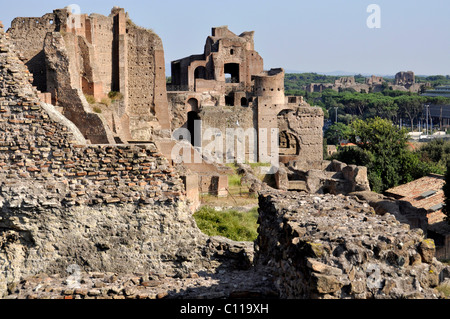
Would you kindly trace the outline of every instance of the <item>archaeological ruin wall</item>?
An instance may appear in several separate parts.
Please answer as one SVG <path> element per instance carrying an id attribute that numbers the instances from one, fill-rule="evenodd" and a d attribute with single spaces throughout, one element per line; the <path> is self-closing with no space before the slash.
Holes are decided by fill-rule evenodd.
<path id="1" fill-rule="evenodd" d="M 109 16 L 94 14 L 72 14 L 66 9 L 59 9 L 40 18 L 18 18 L 14 20 L 8 33 L 16 47 L 23 53 L 25 62 L 34 76 L 34 84 L 41 92 L 48 92 L 51 96 L 51 103 L 62 108 L 62 113 L 76 124 L 87 139 L 94 144 L 105 144 L 126 143 L 130 141 L 148 142 L 152 140 L 154 135 L 169 136 L 170 124 L 165 82 L 164 53 L 161 40 L 154 32 L 136 26 L 132 23 L 124 9 L 114 7 Z M 110 93 L 121 98 L 107 102 Z M 87 102 L 85 98 L 92 97 Z"/>
<path id="2" fill-rule="evenodd" d="M 32 85 L 33 79 L 0 26 L 0 208 L 0 296 L 6 293 L 8 284 L 42 272 L 52 274 L 66 274 L 69 265 L 76 265 L 85 271 L 117 272 L 121 273 L 153 271 L 170 275 L 185 274 L 215 266 L 213 251 L 208 252 L 207 239 L 196 226 L 186 200 L 183 182 L 168 161 L 159 151 L 154 143 L 135 145 L 87 145 L 79 129 L 64 117 L 52 106 L 39 102 L 38 91 Z"/>
<path id="3" fill-rule="evenodd" d="M 442 298 L 441 294 L 434 288 L 450 279 L 450 267 L 438 262 L 435 257 L 435 246 L 433 241 L 425 238 L 421 229 L 410 229 L 409 225 L 400 223 L 394 216 L 388 213 L 377 215 L 367 203 L 354 197 L 327 195 L 300 195 L 293 193 L 271 192 L 261 192 L 260 200 L 259 235 L 255 245 L 255 260 L 257 265 L 268 267 L 280 294 L 280 298 L 295 299 L 435 299 Z"/>

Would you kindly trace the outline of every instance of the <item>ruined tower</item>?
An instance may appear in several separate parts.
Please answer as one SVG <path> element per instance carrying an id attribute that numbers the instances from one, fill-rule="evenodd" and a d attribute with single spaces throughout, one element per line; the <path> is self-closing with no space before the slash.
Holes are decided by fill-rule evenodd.
<path id="1" fill-rule="evenodd" d="M 75 14 L 66 9 L 59 9 L 40 18 L 16 18 L 12 23 L 8 33 L 13 43 L 23 55 L 24 60 L 34 77 L 34 84 L 41 92 L 50 92 L 52 104 L 60 106 L 63 114 L 77 125 L 86 138 L 95 144 L 107 144 L 151 141 L 154 135 L 167 135 L 170 127 L 165 80 L 164 53 L 162 41 L 153 31 L 138 27 L 132 23 L 124 9 L 114 7 L 109 16 L 94 14 Z"/>

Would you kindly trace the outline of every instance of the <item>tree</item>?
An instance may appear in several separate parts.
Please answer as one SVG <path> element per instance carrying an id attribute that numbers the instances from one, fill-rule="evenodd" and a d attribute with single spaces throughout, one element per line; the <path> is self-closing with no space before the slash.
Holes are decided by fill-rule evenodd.
<path id="1" fill-rule="evenodd" d="M 349 135 L 351 132 L 350 127 L 346 125 L 343 123 L 336 123 L 332 125 L 331 125 L 325 133 L 325 138 L 327 139 L 327 143 L 330 145 L 335 145 L 339 144 L 343 140 L 348 139 Z"/>
<path id="2" fill-rule="evenodd" d="M 366 153 L 366 158 L 371 160 L 367 163 L 357 163 L 355 164 L 368 166 L 368 177 L 373 191 L 382 192 L 390 188 L 410 181 L 419 176 L 416 171 L 426 175 L 428 172 L 427 168 L 418 169 L 421 164 L 416 155 L 407 150 L 407 131 L 394 126 L 392 122 L 388 120 L 377 117 L 365 121 L 357 119 L 351 125 L 350 141 L 358 145 L 359 148 Z"/>
<path id="3" fill-rule="evenodd" d="M 411 129 L 413 129 L 414 121 L 419 115 L 423 110 L 423 104 L 425 100 L 423 97 L 417 96 L 411 96 L 403 95 L 395 98 L 395 102 L 397 105 L 401 114 L 408 117 L 410 121 L 411 125 Z"/>

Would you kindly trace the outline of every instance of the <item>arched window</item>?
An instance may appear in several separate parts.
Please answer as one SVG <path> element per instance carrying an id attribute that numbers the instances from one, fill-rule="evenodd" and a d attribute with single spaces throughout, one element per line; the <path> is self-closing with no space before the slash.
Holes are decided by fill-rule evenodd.
<path id="1" fill-rule="evenodd" d="M 228 83 L 240 83 L 240 68 L 238 63 L 228 63 L 224 65 L 224 71 L 227 84 Z"/>
<path id="2" fill-rule="evenodd" d="M 284 131 L 279 133 L 279 154 L 282 155 L 299 155 L 300 151 L 299 141 L 298 140 L 296 136 L 291 133 Z"/>
<path id="3" fill-rule="evenodd" d="M 193 98 L 192 98 L 190 99 L 189 99 L 187 103 L 188 103 L 190 107 L 190 111 L 197 112 L 199 112 L 199 103 L 197 99 Z"/>
<path id="4" fill-rule="evenodd" d="M 194 74 L 195 79 L 207 79 L 206 74 L 206 68 L 204 66 L 200 66 L 196 68 Z"/>

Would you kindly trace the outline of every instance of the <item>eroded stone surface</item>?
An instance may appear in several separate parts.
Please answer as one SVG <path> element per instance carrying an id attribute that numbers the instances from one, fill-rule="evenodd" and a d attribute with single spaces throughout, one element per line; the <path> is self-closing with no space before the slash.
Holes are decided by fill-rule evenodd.
<path id="1" fill-rule="evenodd" d="M 434 288 L 448 277 L 448 268 L 434 258 L 434 245 L 432 240 L 425 239 L 421 229 L 410 229 L 409 225 L 400 223 L 393 215 L 386 213 L 380 216 L 365 202 L 353 197 L 326 195 L 301 195 L 290 193 L 264 192 L 260 199 L 260 222 L 259 235 L 256 245 L 255 259 L 259 265 L 265 265 L 271 269 L 282 298 L 439 298 L 440 294 Z"/>

